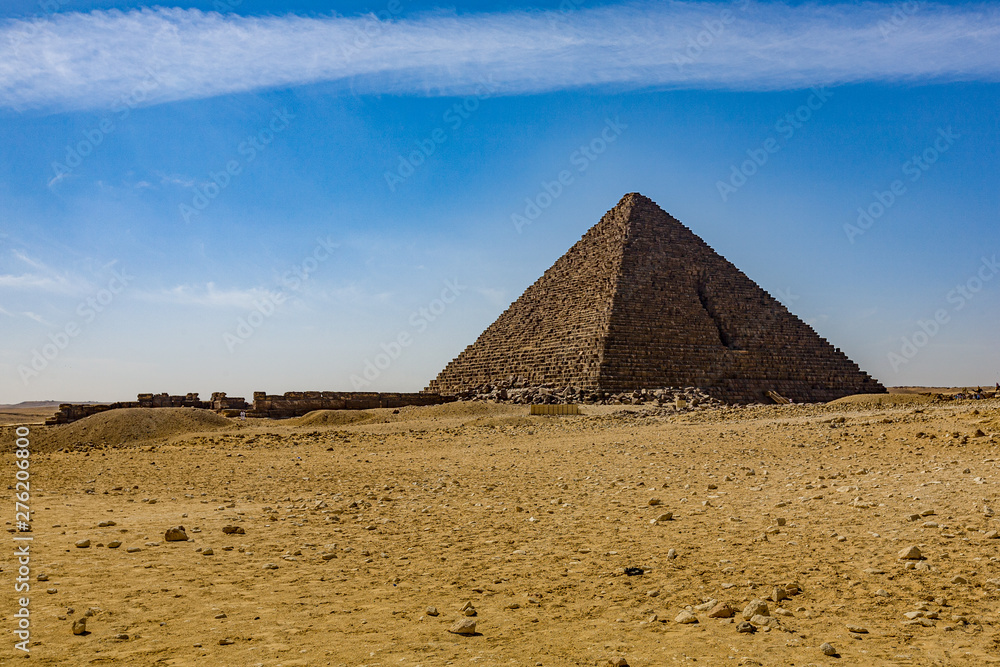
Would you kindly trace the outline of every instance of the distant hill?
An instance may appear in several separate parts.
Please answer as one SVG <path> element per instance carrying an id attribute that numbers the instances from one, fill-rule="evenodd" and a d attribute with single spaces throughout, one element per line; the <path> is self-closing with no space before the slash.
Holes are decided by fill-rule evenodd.
<path id="1" fill-rule="evenodd" d="M 62 404 L 66 403 L 89 404 L 100 404 L 103 402 L 91 401 L 50 401 L 24 401 L 17 404 L 0 404 L 0 409 L 25 409 L 48 408 L 56 409 Z"/>

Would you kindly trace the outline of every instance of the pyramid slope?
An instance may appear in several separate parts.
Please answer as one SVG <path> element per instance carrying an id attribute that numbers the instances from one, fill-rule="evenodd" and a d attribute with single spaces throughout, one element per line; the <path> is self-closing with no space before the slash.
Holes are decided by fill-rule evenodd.
<path id="1" fill-rule="evenodd" d="M 849 394 L 885 392 L 883 387 L 683 225 L 643 195 L 634 193 L 627 195 L 471 345 L 443 370 L 428 389 L 444 393 L 454 393 L 515 374 L 532 383 L 570 384 L 587 389 L 613 392 L 669 386 L 699 386 L 727 402 L 766 401 L 765 392 L 773 390 L 798 402 L 832 400 Z"/>
<path id="2" fill-rule="evenodd" d="M 572 384 L 584 388 L 598 390 L 598 373 L 623 251 L 628 221 L 628 209 L 616 207 L 588 232 L 491 325 L 432 381 L 427 390 L 433 392 L 454 393 L 467 388 L 517 375 L 532 383 Z"/>

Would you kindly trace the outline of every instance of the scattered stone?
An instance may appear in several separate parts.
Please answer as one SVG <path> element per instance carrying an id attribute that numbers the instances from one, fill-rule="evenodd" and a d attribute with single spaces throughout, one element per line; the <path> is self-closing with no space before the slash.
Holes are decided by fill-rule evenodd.
<path id="1" fill-rule="evenodd" d="M 219 640 L 218 644 L 222 646 L 231 645 L 235 643 L 235 640 L 234 640 L 230 638 L 223 638 Z"/>
<path id="2" fill-rule="evenodd" d="M 659 515 L 654 519 L 654 523 L 657 523 L 671 521 L 673 520 L 673 512 L 664 512 Z"/>
<path id="3" fill-rule="evenodd" d="M 748 621 L 744 621 L 737 624 L 736 631 L 739 633 L 749 633 L 751 634 L 756 632 L 756 627 Z"/>
<path id="4" fill-rule="evenodd" d="M 624 567 L 624 574 L 627 576 L 638 576 L 644 574 L 643 568 L 637 567 Z"/>
<path id="5" fill-rule="evenodd" d="M 679 613 L 675 619 L 675 622 L 681 624 L 687 624 L 698 623 L 698 619 L 691 611 L 684 610 Z"/>
<path id="6" fill-rule="evenodd" d="M 860 634 L 867 634 L 869 633 L 868 629 L 862 626 L 854 624 L 847 624 L 846 627 L 849 632 Z"/>
<path id="7" fill-rule="evenodd" d="M 960 575 L 955 575 L 951 580 L 951 584 L 961 585 L 969 584 L 968 579 Z"/>
<path id="8" fill-rule="evenodd" d="M 119 548 L 122 544 L 122 542 L 118 540 L 111 540 L 107 545 L 108 548 L 113 549 Z"/>
<path id="9" fill-rule="evenodd" d="M 183 526 L 176 526 L 168 529 L 167 530 L 164 537 L 165 541 L 186 541 L 189 539 Z"/>
<path id="10" fill-rule="evenodd" d="M 742 613 L 744 619 L 749 620 L 756 615 L 766 616 L 770 616 L 769 608 L 766 602 L 760 599 L 754 599 L 746 605 Z"/>
<path id="11" fill-rule="evenodd" d="M 898 554 L 898 560 L 922 560 L 923 557 L 919 548 L 915 546 L 904 547 Z"/>
<path id="12" fill-rule="evenodd" d="M 426 615 L 433 617 L 439 616 L 439 612 L 436 607 L 432 606 L 428 606 L 426 610 L 425 611 Z"/>
<path id="13" fill-rule="evenodd" d="M 76 542 L 75 545 L 78 548 L 89 548 L 91 545 L 91 541 L 88 539 L 84 539 Z"/>
<path id="14" fill-rule="evenodd" d="M 729 604 L 723 602 L 719 602 L 707 612 L 707 616 L 710 618 L 732 618 L 736 612 Z"/>
<path id="15" fill-rule="evenodd" d="M 448 630 L 450 633 L 467 636 L 476 634 L 476 620 L 469 618 L 464 618 L 456 621 Z"/>
<path id="16" fill-rule="evenodd" d="M 83 635 L 87 633 L 86 625 L 87 623 L 87 617 L 83 616 L 74 621 L 72 625 L 72 631 L 74 635 Z"/>
<path id="17" fill-rule="evenodd" d="M 222 528 L 223 533 L 228 534 L 236 534 L 241 535 L 245 534 L 245 530 L 242 526 L 228 525 Z"/>
<path id="18" fill-rule="evenodd" d="M 201 552 L 203 556 L 209 556 L 214 555 L 214 552 L 212 548 L 206 548 Z"/>
<path id="19" fill-rule="evenodd" d="M 750 623 L 756 626 L 776 628 L 780 627 L 777 619 L 772 617 L 759 614 L 756 614 L 749 619 Z"/>
<path id="20" fill-rule="evenodd" d="M 657 498 L 653 497 L 655 498 L 650 498 L 648 502 L 648 506 L 657 506 L 661 504 L 662 503 L 661 499 Z"/>
<path id="21" fill-rule="evenodd" d="M 829 656 L 837 656 L 838 654 L 837 650 L 829 643 L 824 643 L 820 645 L 820 649 L 824 655 Z"/>
<path id="22" fill-rule="evenodd" d="M 629 667 L 628 663 L 624 657 L 617 657 L 615 658 L 610 658 L 606 664 L 610 667 Z"/>
<path id="23" fill-rule="evenodd" d="M 140 547 L 131 546 L 133 547 L 127 547 L 126 552 L 129 553 L 136 553 L 141 551 Z"/>

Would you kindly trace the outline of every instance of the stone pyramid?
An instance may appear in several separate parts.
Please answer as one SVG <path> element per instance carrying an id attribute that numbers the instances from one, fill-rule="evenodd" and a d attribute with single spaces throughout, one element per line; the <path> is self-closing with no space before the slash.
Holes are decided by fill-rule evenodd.
<path id="1" fill-rule="evenodd" d="M 773 391 L 796 402 L 828 401 L 854 393 L 882 393 L 887 390 L 687 228 L 642 194 L 630 193 L 617 204 L 511 306 L 429 384 L 428 391 L 451 395 L 483 384 L 502 382 L 514 375 L 529 384 L 571 385 L 585 390 L 615 392 L 668 387 L 696 386 L 729 403 L 768 402 L 767 392 Z"/>

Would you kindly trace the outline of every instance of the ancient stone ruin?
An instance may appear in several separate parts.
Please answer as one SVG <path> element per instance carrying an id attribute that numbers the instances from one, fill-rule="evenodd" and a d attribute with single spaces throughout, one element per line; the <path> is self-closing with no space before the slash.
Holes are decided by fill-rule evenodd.
<path id="1" fill-rule="evenodd" d="M 640 193 L 628 194 L 428 385 L 427 392 L 461 394 L 482 386 L 501 384 L 513 375 L 529 385 L 570 386 L 586 391 L 619 393 L 666 387 L 697 387 L 723 401 L 735 403 L 772 402 L 769 392 L 799 402 L 827 401 L 855 393 L 881 393 L 887 390 L 671 215 Z"/>
<path id="2" fill-rule="evenodd" d="M 253 403 L 249 405 L 243 397 L 228 397 L 225 392 L 213 392 L 211 401 L 201 401 L 198 393 L 189 393 L 183 396 L 163 394 L 139 394 L 136 401 L 95 404 L 61 404 L 57 413 L 46 421 L 47 425 L 70 423 L 88 416 L 115 409 L 126 408 L 151 408 L 188 407 L 212 410 L 225 416 L 234 417 L 244 413 L 247 418 L 283 419 L 304 415 L 315 410 L 363 409 L 434 405 L 449 402 L 456 399 L 430 393 L 346 392 L 304 391 L 300 392 L 287 392 L 282 395 L 270 395 L 265 392 L 254 392 Z"/>

